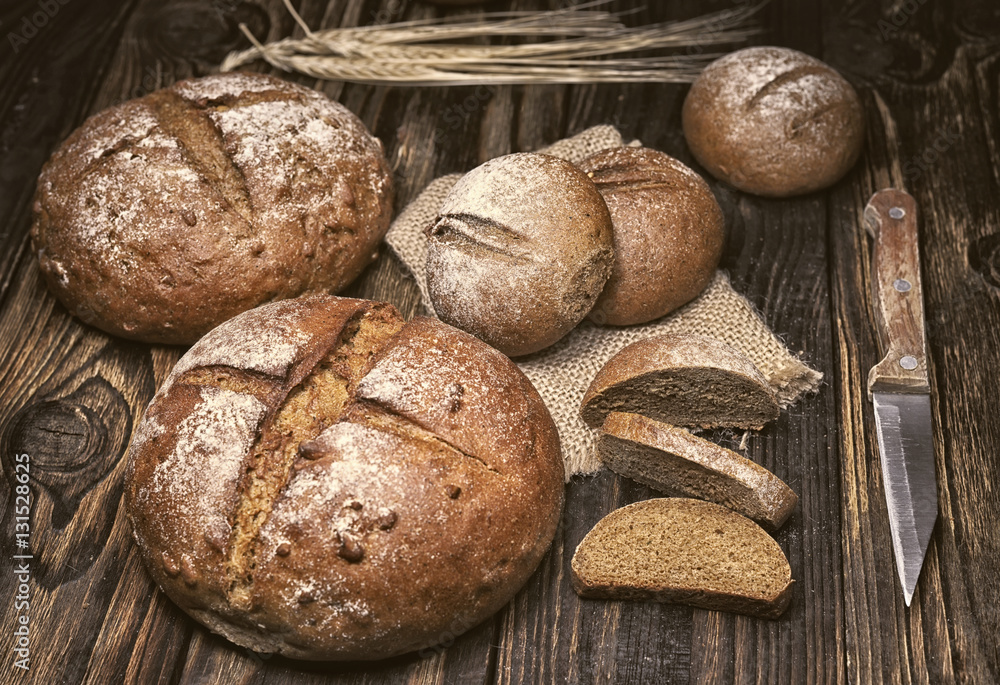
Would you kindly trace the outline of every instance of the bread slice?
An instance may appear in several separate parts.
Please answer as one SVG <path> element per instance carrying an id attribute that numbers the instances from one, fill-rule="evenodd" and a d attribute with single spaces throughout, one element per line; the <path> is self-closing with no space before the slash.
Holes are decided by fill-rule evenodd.
<path id="1" fill-rule="evenodd" d="M 636 414 L 612 412 L 605 419 L 598 442 L 598 455 L 602 462 L 612 470 L 667 494 L 698 498 L 721 504 L 773 530 L 778 528 L 785 522 L 797 503 L 798 497 L 787 485 L 768 470 L 734 452 L 692 434 L 685 430 Z"/>
<path id="2" fill-rule="evenodd" d="M 725 507 L 696 499 L 664 498 L 638 502 L 614 511 L 599 521 L 578 546 L 571 562 L 572 584 L 581 597 L 669 602 L 775 619 L 784 612 L 790 602 L 792 578 L 788 561 L 778 544 L 757 524 Z"/>
<path id="3" fill-rule="evenodd" d="M 667 334 L 645 339 L 627 346 L 610 359 L 598 373 L 584 396 L 581 411 L 584 421 L 593 428 L 600 427 L 608 413 L 615 411 L 641 414 L 670 424 L 692 427 L 732 427 L 759 429 L 779 415 L 779 409 L 775 394 L 765 378 L 749 359 L 731 346 L 706 336 Z"/>

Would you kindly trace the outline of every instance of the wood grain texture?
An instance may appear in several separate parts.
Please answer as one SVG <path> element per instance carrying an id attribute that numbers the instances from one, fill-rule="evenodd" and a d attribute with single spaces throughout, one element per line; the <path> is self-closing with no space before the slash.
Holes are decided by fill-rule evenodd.
<path id="1" fill-rule="evenodd" d="M 1000 309 L 994 293 L 977 278 L 966 255 L 969 243 L 995 226 L 996 179 L 985 158 L 989 147 L 984 131 L 995 130 L 996 108 L 987 117 L 975 79 L 980 63 L 995 60 L 997 46 L 964 29 L 972 4 L 953 8 L 929 4 L 863 46 L 874 58 L 857 64 L 866 71 L 882 62 L 883 70 L 866 73 L 871 89 L 865 103 L 869 118 L 868 142 L 855 187 L 831 194 L 831 222 L 855 227 L 834 233 L 832 277 L 840 359 L 837 381 L 840 386 L 844 496 L 846 606 L 851 679 L 881 682 L 990 682 L 997 679 L 1000 662 L 994 633 L 1000 614 L 996 609 L 997 584 L 986 581 L 981 569 L 1000 558 L 993 534 L 986 532 L 985 521 L 1000 512 L 1000 502 L 992 486 L 982 484 L 995 478 L 997 466 L 988 456 L 997 446 L 996 423 L 986 418 L 995 408 L 995 385 L 982 378 L 982 369 L 997 366 L 996 324 Z M 870 245 L 858 221 L 869 193 L 890 187 L 905 187 L 915 198 L 922 214 L 920 233 L 935 427 L 940 515 L 913 605 L 907 612 L 894 575 L 888 524 L 877 457 L 872 409 L 856 379 L 880 359 L 874 333 L 875 320 L 870 307 Z M 857 22 L 891 21 L 889 10 L 856 4 L 851 14 Z M 974 283 L 979 297 L 967 292 Z"/>
<path id="2" fill-rule="evenodd" d="M 125 342 L 78 323 L 45 290 L 27 240 L 34 180 L 48 155 L 88 114 L 191 75 L 207 74 L 229 49 L 248 45 L 237 27 L 242 21 L 262 40 L 302 34 L 279 0 L 68 1 L 36 27 L 39 0 L 11 0 L 0 7 L 0 239 L 0 465 L 4 559 L 12 556 L 14 455 L 32 455 L 32 671 L 26 678 L 11 666 L 13 603 L 2 608 L 0 682 L 251 683 L 981 683 L 1000 682 L 1000 529 L 1000 391 L 1000 80 L 1000 12 L 987 0 L 770 2 L 760 13 L 764 42 L 804 50 L 841 71 L 862 93 L 868 128 L 865 155 L 847 177 L 826 192 L 780 201 L 755 198 L 711 182 L 726 216 L 729 237 L 722 266 L 789 347 L 825 374 L 825 386 L 747 440 L 745 454 L 774 472 L 800 495 L 799 506 L 776 537 L 789 558 L 796 582 L 791 607 L 778 622 L 666 605 L 582 600 L 569 587 L 569 563 L 576 546 L 594 523 L 618 506 L 656 495 L 652 490 L 607 472 L 571 481 L 557 539 L 535 575 L 509 605 L 479 627 L 455 626 L 435 648 L 380 663 L 311 664 L 247 652 L 204 630 L 161 595 L 143 570 L 120 505 L 124 452 L 133 426 L 183 349 Z M 537 147 L 603 122 L 693 165 L 679 125 L 685 86 L 634 84 L 389 89 L 285 76 L 343 101 L 384 141 L 396 184 L 396 212 L 438 174 L 468 170 L 493 156 Z M 898 587 L 866 379 L 879 354 L 872 303 L 871 244 L 861 216 L 876 189 L 906 187 L 920 207 L 919 235 L 941 511 L 912 607 L 905 607 Z M 523 0 L 446 9 L 414 0 L 293 0 L 309 26 L 363 25 L 503 8 L 538 9 L 562 6 L 554 0 Z M 421 309 L 415 285 L 388 248 L 346 293 L 389 301 L 409 317 Z M 621 0 L 609 4 L 637 24 L 735 7 L 727 0 L 645 3 Z M 709 436 L 736 450 L 743 436 L 717 430 Z M 0 592 L 11 597 L 14 580 L 6 565 L 0 574 Z"/>

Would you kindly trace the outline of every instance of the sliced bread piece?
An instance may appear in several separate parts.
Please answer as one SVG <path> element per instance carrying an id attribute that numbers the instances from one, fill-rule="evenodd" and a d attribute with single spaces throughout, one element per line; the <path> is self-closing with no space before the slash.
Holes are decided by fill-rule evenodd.
<path id="1" fill-rule="evenodd" d="M 611 412 L 605 420 L 598 441 L 598 455 L 602 462 L 612 470 L 667 494 L 698 498 L 721 504 L 773 530 L 779 528 L 793 511 L 798 499 L 795 493 L 770 471 L 734 452 L 679 428 L 636 414 Z"/>
<path id="2" fill-rule="evenodd" d="M 696 499 L 663 498 L 638 502 L 614 511 L 599 521 L 578 546 L 571 563 L 573 587 L 581 597 L 668 602 L 741 613 L 766 618 L 778 618 L 790 602 L 792 578 L 788 561 L 778 544 L 757 523 L 725 507 Z"/>
<path id="3" fill-rule="evenodd" d="M 715 339 L 700 335 L 666 334 L 641 340 L 622 349 L 598 372 L 582 400 L 581 414 L 585 422 L 593 428 L 599 428 L 610 411 L 640 414 L 675 425 L 706 428 L 717 427 L 761 428 L 779 415 L 779 409 L 775 394 L 765 378 L 749 359 L 732 347 Z"/>

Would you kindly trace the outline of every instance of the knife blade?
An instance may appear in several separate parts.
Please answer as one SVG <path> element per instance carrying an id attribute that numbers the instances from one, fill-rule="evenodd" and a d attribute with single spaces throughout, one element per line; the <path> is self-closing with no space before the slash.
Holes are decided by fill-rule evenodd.
<path id="1" fill-rule="evenodd" d="M 874 406 L 879 452 L 896 565 L 906 605 L 910 605 L 937 516 L 937 492 L 929 378 L 919 258 L 916 201 L 902 189 L 889 189 L 876 192 L 864 211 L 865 226 L 875 239 L 872 268 L 875 316 L 880 347 L 885 357 L 869 372 L 868 389 Z"/>

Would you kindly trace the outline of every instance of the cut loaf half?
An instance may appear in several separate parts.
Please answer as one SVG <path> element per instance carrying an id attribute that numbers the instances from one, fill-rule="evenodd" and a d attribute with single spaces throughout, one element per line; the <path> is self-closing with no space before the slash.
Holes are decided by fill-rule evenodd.
<path id="1" fill-rule="evenodd" d="M 598 443 L 598 455 L 602 462 L 612 470 L 667 494 L 698 498 L 721 504 L 772 529 L 780 528 L 797 504 L 797 496 L 787 485 L 768 470 L 734 452 L 692 434 L 685 430 L 636 414 L 612 412 L 605 419 Z"/>
<path id="2" fill-rule="evenodd" d="M 779 415 L 779 408 L 774 392 L 761 372 L 741 353 L 727 344 L 706 336 L 682 334 L 665 334 L 641 340 L 622 349 L 599 371 L 584 396 L 581 411 L 584 421 L 593 428 L 600 428 L 607 414 L 613 411 L 635 413 L 676 425 L 701 428 L 728 427 L 759 429 Z"/>
<path id="3" fill-rule="evenodd" d="M 571 563 L 573 587 L 581 597 L 669 602 L 775 619 L 784 612 L 790 602 L 792 578 L 788 561 L 778 544 L 757 524 L 725 507 L 696 499 L 664 498 L 638 502 L 616 510 L 599 521 L 578 546 Z"/>

